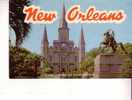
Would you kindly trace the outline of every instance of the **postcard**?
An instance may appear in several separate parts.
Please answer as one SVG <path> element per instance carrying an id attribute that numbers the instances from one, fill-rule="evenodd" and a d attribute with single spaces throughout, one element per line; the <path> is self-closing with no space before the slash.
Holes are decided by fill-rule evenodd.
<path id="1" fill-rule="evenodd" d="M 45 78 L 68 79 L 73 79 L 77 78 L 81 79 L 102 78 L 132 78 L 132 32 L 131 28 L 132 24 L 132 11 L 131 0 L 128 0 L 120 2 L 119 0 L 106 1 L 104 0 L 100 1 L 86 0 L 35 0 L 9 0 L 9 79 L 41 79 Z"/>

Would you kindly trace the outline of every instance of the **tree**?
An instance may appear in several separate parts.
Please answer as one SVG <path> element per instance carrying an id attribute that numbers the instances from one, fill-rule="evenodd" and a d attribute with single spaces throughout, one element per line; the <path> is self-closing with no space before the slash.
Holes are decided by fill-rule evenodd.
<path id="1" fill-rule="evenodd" d="M 122 77 L 124 77 L 131 78 L 132 76 L 132 59 L 128 58 L 129 59 L 126 59 L 123 65 L 123 69 L 122 67 L 123 71 L 122 69 L 123 72 Z"/>
<path id="2" fill-rule="evenodd" d="M 41 69 L 40 73 L 40 77 L 38 78 L 42 78 L 47 77 L 48 74 L 53 74 L 54 72 L 53 71 L 53 67 L 49 64 L 48 60 L 42 57 L 41 58 L 41 67 L 40 71 Z"/>
<path id="3" fill-rule="evenodd" d="M 30 29 L 30 24 L 28 24 L 24 22 L 25 17 L 25 13 L 24 15 L 23 10 L 24 6 L 29 6 L 30 2 L 29 0 L 9 0 L 9 23 L 10 27 L 14 30 L 16 38 L 16 45 L 17 47 L 20 46 L 23 41 L 28 34 Z"/>
<path id="4" fill-rule="evenodd" d="M 80 68 L 81 72 L 88 72 L 89 74 L 93 74 L 94 70 L 94 60 L 92 59 L 88 59 L 86 60 L 81 62 L 81 64 Z"/>
<path id="5" fill-rule="evenodd" d="M 128 53 L 129 56 L 131 52 L 132 54 L 132 44 L 130 43 L 126 43 L 123 45 L 125 49 Z M 118 46 L 117 52 L 120 54 L 124 54 L 124 51 L 119 47 Z"/>
<path id="6" fill-rule="evenodd" d="M 9 74 L 10 78 L 35 78 L 39 76 L 40 62 L 40 56 L 39 56 L 36 54 L 32 53 L 24 48 L 10 47 L 9 56 L 10 57 L 9 62 Z"/>

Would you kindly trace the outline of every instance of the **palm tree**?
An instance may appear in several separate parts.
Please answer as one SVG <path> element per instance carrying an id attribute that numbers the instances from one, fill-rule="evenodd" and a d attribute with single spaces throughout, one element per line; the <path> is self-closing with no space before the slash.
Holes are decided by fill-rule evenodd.
<path id="1" fill-rule="evenodd" d="M 9 0 L 9 23 L 10 27 L 14 30 L 16 38 L 15 44 L 17 48 L 18 47 L 22 44 L 22 43 L 25 38 L 25 36 L 26 38 L 28 34 L 30 29 L 30 24 L 24 23 L 25 15 L 23 12 L 24 5 L 25 6 L 29 6 L 30 2 L 29 0 Z"/>

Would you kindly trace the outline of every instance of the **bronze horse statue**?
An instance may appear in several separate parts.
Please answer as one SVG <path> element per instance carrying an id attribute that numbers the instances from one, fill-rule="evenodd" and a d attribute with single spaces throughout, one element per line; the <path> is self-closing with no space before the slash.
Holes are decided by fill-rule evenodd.
<path id="1" fill-rule="evenodd" d="M 122 50 L 123 50 L 125 54 L 128 54 L 123 45 L 120 41 L 120 43 L 116 43 L 118 42 L 116 41 L 114 35 L 115 37 L 115 35 L 114 31 L 110 29 L 109 31 L 108 29 L 108 31 L 104 33 L 104 41 L 100 43 L 100 48 L 104 48 L 100 51 L 103 52 L 104 52 L 104 49 L 107 48 L 111 48 L 112 49 L 112 53 L 115 53 L 117 51 L 117 47 L 120 46 Z"/>

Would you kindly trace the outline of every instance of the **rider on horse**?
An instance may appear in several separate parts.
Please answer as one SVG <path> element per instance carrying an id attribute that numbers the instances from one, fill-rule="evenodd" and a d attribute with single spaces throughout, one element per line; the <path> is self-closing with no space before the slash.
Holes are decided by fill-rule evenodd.
<path id="1" fill-rule="evenodd" d="M 122 43 L 117 43 L 114 37 L 114 31 L 110 29 L 109 31 L 108 29 L 108 31 L 104 33 L 104 40 L 105 41 L 101 42 L 101 46 L 102 45 L 106 46 L 102 49 L 104 50 L 104 48 L 111 47 L 114 54 L 116 51 L 119 44 L 120 46 L 125 53 L 127 54 L 127 53 Z"/>

